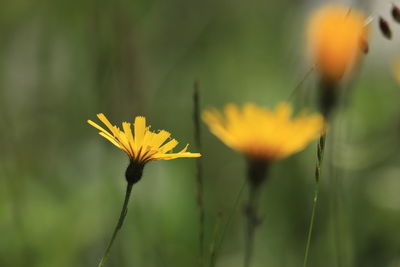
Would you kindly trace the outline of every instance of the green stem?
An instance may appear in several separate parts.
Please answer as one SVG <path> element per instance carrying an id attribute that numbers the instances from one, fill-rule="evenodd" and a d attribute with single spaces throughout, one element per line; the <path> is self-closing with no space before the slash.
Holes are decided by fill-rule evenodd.
<path id="1" fill-rule="evenodd" d="M 269 167 L 268 161 L 261 160 L 248 158 L 247 175 L 247 180 L 249 184 L 249 196 L 245 211 L 247 222 L 245 241 L 244 267 L 250 267 L 252 259 L 254 247 L 255 232 L 257 227 L 261 224 L 261 220 L 258 215 L 258 206 L 261 187 L 266 180 Z"/>
<path id="2" fill-rule="evenodd" d="M 312 73 L 316 67 L 312 66 L 311 67 L 305 74 L 298 84 L 294 87 L 288 98 L 288 101 L 291 101 L 299 89 L 301 89 L 301 88 L 304 83 Z"/>
<path id="3" fill-rule="evenodd" d="M 309 251 L 313 229 L 314 221 L 316 210 L 318 200 L 319 192 L 319 183 L 317 182 L 315 187 L 313 203 L 312 211 L 309 228 L 308 233 L 307 243 L 305 253 L 303 265 L 303 267 L 305 267 L 307 266 Z"/>
<path id="4" fill-rule="evenodd" d="M 253 253 L 254 243 L 255 231 L 257 227 L 261 222 L 257 214 L 257 207 L 260 189 L 260 186 L 251 186 L 250 191 L 248 203 L 246 207 L 246 216 L 247 222 L 246 235 L 245 248 L 244 267 L 250 267 Z"/>
<path id="5" fill-rule="evenodd" d="M 213 242 L 211 246 L 210 259 L 210 267 L 214 267 L 215 265 L 218 254 L 222 246 L 227 230 L 229 227 L 233 219 L 235 211 L 236 211 L 239 204 L 245 188 L 247 183 L 248 182 L 244 181 L 237 195 L 233 206 L 231 210 L 228 218 L 222 230 L 221 236 L 218 243 L 217 242 L 217 238 L 215 237 Z M 217 245 L 214 244 L 217 243 Z"/>
<path id="6" fill-rule="evenodd" d="M 214 227 L 213 239 L 210 246 L 210 267 L 214 267 L 215 265 L 216 254 L 217 250 L 216 246 L 218 245 L 217 242 L 219 237 L 221 224 L 222 224 L 222 213 L 219 213 L 217 217 L 217 220 Z"/>
<path id="7" fill-rule="evenodd" d="M 343 266 L 345 258 L 345 250 L 342 249 L 342 245 L 346 245 L 342 241 L 342 234 L 341 230 L 343 230 L 342 226 L 341 214 L 340 210 L 341 206 L 340 202 L 341 196 L 340 197 L 341 187 L 339 177 L 336 172 L 337 170 L 334 164 L 329 164 L 330 194 L 330 206 L 331 226 L 333 245 L 333 249 L 335 257 L 336 263 L 335 261 L 336 266 Z M 330 162 L 335 158 L 335 151 L 334 149 L 337 142 L 338 135 L 340 132 L 340 124 L 337 123 L 332 131 L 333 140 L 330 144 Z"/>
<path id="8" fill-rule="evenodd" d="M 134 184 L 128 182 L 127 185 L 125 197 L 123 205 L 118 222 L 115 228 L 111 239 L 100 261 L 98 265 L 98 267 L 102 267 L 107 259 L 109 255 L 111 248 L 116 237 L 123 224 L 125 218 L 128 210 L 128 205 L 133 185 Z"/>
<path id="9" fill-rule="evenodd" d="M 313 230 L 314 223 L 315 219 L 316 209 L 318 201 L 319 191 L 319 182 L 321 174 L 321 170 L 324 154 L 325 149 L 326 133 L 326 128 L 325 130 L 324 128 L 323 133 L 320 137 L 317 147 L 317 161 L 315 171 L 315 183 L 316 181 L 315 187 L 313 203 L 312 211 L 310 221 L 310 225 L 309 225 L 307 242 L 305 252 L 304 258 L 303 267 L 307 266 L 310 247 Z"/>

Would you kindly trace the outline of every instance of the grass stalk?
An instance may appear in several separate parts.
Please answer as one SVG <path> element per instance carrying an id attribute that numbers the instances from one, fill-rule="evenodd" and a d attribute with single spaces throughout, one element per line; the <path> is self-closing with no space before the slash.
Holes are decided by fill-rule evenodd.
<path id="1" fill-rule="evenodd" d="M 244 181 L 236 197 L 234 204 L 229 213 L 228 218 L 225 223 L 222 229 L 222 230 L 221 236 L 218 241 L 218 236 L 219 235 L 215 234 L 214 240 L 211 246 L 210 255 L 210 267 L 214 267 L 215 265 L 218 254 L 222 246 L 224 239 L 226 235 L 227 229 L 229 229 L 235 213 L 239 204 L 245 188 L 246 186 L 246 181 Z"/>
<path id="2" fill-rule="evenodd" d="M 315 217 L 317 206 L 319 194 L 319 184 L 321 173 L 321 171 L 323 160 L 325 148 L 326 134 L 326 129 L 324 129 L 323 132 L 320 137 L 317 147 L 317 161 L 315 171 L 315 189 L 314 194 L 312 211 L 310 221 L 308 232 L 307 242 L 305 252 L 303 264 L 303 267 L 307 267 L 312 236 L 314 223 L 315 221 Z"/>
<path id="3" fill-rule="evenodd" d="M 196 159 L 196 171 L 197 199 L 197 205 L 199 213 L 199 248 L 200 266 L 204 266 L 204 251 L 205 229 L 205 212 L 203 196 L 204 194 L 204 187 L 203 174 L 202 161 L 201 157 Z M 193 111 L 194 133 L 195 141 L 197 148 L 198 152 L 201 153 L 202 147 L 201 141 L 200 118 L 200 111 L 199 88 L 199 82 L 195 81 L 193 89 Z"/>

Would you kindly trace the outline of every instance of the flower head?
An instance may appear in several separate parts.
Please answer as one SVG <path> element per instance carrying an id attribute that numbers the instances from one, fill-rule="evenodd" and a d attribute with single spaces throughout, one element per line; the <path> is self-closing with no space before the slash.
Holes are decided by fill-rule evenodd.
<path id="1" fill-rule="evenodd" d="M 106 130 L 91 120 L 88 120 L 88 123 L 99 130 L 100 130 L 99 134 L 108 140 L 117 147 L 125 152 L 129 157 L 131 161 L 140 164 L 144 164 L 150 161 L 159 160 L 167 160 L 179 158 L 200 157 L 200 153 L 194 153 L 186 152 L 188 145 L 178 153 L 167 153 L 177 146 L 178 142 L 174 139 L 168 140 L 170 136 L 169 132 L 162 130 L 155 132 L 150 131 L 150 126 L 146 126 L 146 119 L 140 115 L 136 117 L 133 125 L 134 131 L 132 134 L 131 123 L 125 122 L 122 123 L 122 131 L 117 126 L 113 126 L 105 116 L 105 115 L 101 113 L 96 115 L 103 124 L 107 127 L 109 131 Z"/>
<path id="2" fill-rule="evenodd" d="M 214 109 L 204 111 L 202 115 L 204 121 L 209 127 L 211 132 L 215 135 L 228 146 L 238 151 L 243 153 L 250 158 L 262 161 L 269 161 L 284 158 L 305 148 L 308 143 L 319 136 L 324 126 L 324 121 L 321 115 L 314 114 L 308 115 L 304 112 L 299 116 L 295 118 L 291 118 L 292 109 L 290 104 L 286 103 L 282 103 L 273 111 L 266 108 L 257 107 L 253 104 L 247 103 L 241 111 L 235 104 L 229 104 L 224 108 L 224 115 Z"/>
<path id="3" fill-rule="evenodd" d="M 353 68 L 359 59 L 361 53 L 365 48 L 368 35 L 368 26 L 365 25 L 366 17 L 360 12 L 345 6 L 339 5 L 328 5 L 319 9 L 313 13 L 308 22 L 308 44 L 312 54 L 316 67 L 324 78 L 332 82 L 340 80 L 345 73 Z"/>

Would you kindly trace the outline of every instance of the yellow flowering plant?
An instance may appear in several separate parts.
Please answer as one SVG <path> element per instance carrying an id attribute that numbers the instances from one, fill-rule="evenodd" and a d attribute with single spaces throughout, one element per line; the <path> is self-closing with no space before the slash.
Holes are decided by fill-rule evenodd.
<path id="1" fill-rule="evenodd" d="M 319 90 L 320 98 L 319 103 L 321 111 L 326 118 L 330 117 L 331 113 L 337 105 L 339 94 L 339 87 L 344 76 L 351 77 L 349 74 L 353 73 L 362 58 L 363 52 L 368 51 L 369 22 L 367 24 L 367 17 L 360 11 L 344 5 L 336 4 L 328 4 L 319 8 L 312 13 L 308 21 L 306 34 L 308 46 L 316 70 L 319 76 Z"/>
<path id="2" fill-rule="evenodd" d="M 280 103 L 274 111 L 267 108 L 259 107 L 250 103 L 246 103 L 241 110 L 236 104 L 227 104 L 223 112 L 213 109 L 205 110 L 202 115 L 203 120 L 208 126 L 211 132 L 229 147 L 245 155 L 247 159 L 247 181 L 250 187 L 249 198 L 246 208 L 247 225 L 246 234 L 246 249 L 245 253 L 244 266 L 250 266 L 255 229 L 261 222 L 257 215 L 256 209 L 260 192 L 260 185 L 266 180 L 269 163 L 282 159 L 302 150 L 313 140 L 319 137 L 324 128 L 324 119 L 322 115 L 318 114 L 310 114 L 305 111 L 301 112 L 297 117 L 292 118 L 292 106 L 288 103 Z"/>
<path id="3" fill-rule="evenodd" d="M 326 120 L 330 120 L 333 112 L 338 105 L 340 95 L 346 92 L 340 90 L 343 85 L 344 77 L 351 78 L 350 74 L 354 73 L 362 58 L 363 54 L 368 52 L 369 23 L 364 13 L 351 7 L 339 4 L 326 4 L 312 12 L 308 21 L 306 33 L 309 51 L 311 52 L 312 60 L 319 76 L 319 103 L 320 109 Z M 316 187 L 314 192 L 313 205 L 311 216 L 303 265 L 305 267 L 307 266 L 309 250 L 310 246 L 315 214 L 319 193 L 319 182 L 321 174 L 322 163 L 324 155 L 326 138 L 326 132 L 322 131 L 317 148 L 317 161 L 315 171 L 315 175 Z"/>
<path id="4" fill-rule="evenodd" d="M 180 151 L 176 153 L 168 153 L 178 145 L 178 141 L 174 139 L 170 139 L 170 133 L 164 130 L 156 132 L 150 131 L 150 126 L 147 126 L 145 117 L 139 116 L 135 118 L 133 126 L 134 130 L 132 133 L 132 123 L 122 122 L 122 130 L 118 127 L 111 124 L 104 114 L 101 113 L 96 115 L 102 123 L 106 126 L 108 131 L 96 123 L 90 120 L 87 121 L 89 124 L 99 130 L 99 134 L 123 151 L 128 155 L 130 161 L 125 174 L 127 182 L 127 186 L 125 198 L 122 210 L 117 224 L 115 228 L 110 242 L 98 266 L 102 266 L 108 257 L 110 250 L 118 232 L 122 226 L 127 212 L 127 207 L 131 193 L 132 186 L 141 179 L 145 164 L 151 161 L 162 160 L 167 160 L 179 158 L 193 158 L 202 156 L 198 153 L 193 153 L 187 152 L 188 144 Z"/>

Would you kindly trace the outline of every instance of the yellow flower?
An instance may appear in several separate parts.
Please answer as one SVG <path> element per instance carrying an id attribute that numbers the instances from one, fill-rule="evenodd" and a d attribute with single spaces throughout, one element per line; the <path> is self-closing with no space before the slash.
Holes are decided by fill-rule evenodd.
<path id="1" fill-rule="evenodd" d="M 399 84 L 400 84 L 400 59 L 397 59 L 393 64 L 393 71 L 394 77 Z"/>
<path id="2" fill-rule="evenodd" d="M 166 141 L 170 137 L 170 133 L 164 130 L 158 131 L 157 133 L 150 131 L 150 126 L 146 126 L 146 119 L 141 116 L 136 116 L 134 123 L 134 135 L 132 132 L 131 127 L 131 123 L 125 122 L 122 123 L 123 132 L 117 126 L 113 126 L 105 116 L 105 115 L 101 113 L 96 116 L 102 121 L 109 131 L 106 130 L 91 120 L 88 120 L 88 123 L 99 130 L 100 130 L 99 134 L 108 140 L 117 147 L 125 152 L 129 157 L 131 161 L 138 164 L 142 164 L 156 160 L 167 160 L 181 158 L 200 157 L 200 153 L 194 153 L 186 152 L 188 145 L 178 153 L 167 153 L 177 146 L 178 142 L 174 139 Z"/>
<path id="3" fill-rule="evenodd" d="M 220 140 L 233 149 L 243 153 L 250 158 L 263 161 L 275 160 L 284 158 L 305 148 L 309 142 L 318 137 L 323 129 L 324 125 L 324 121 L 322 116 L 316 114 L 308 115 L 304 112 L 298 117 L 291 119 L 292 108 L 290 104 L 286 103 L 281 103 L 274 112 L 266 108 L 257 107 L 253 104 L 247 103 L 241 111 L 235 104 L 229 104 L 224 108 L 224 115 L 214 109 L 207 110 L 203 112 L 202 117 L 212 133 L 217 136 Z"/>
<path id="4" fill-rule="evenodd" d="M 317 69 L 324 78 L 332 82 L 338 82 L 347 71 L 351 71 L 359 60 L 362 52 L 365 48 L 368 36 L 368 27 L 365 22 L 366 18 L 363 13 L 348 7 L 340 5 L 331 5 L 333 4 L 322 7 L 313 13 L 309 20 L 308 27 L 308 43 Z"/>

